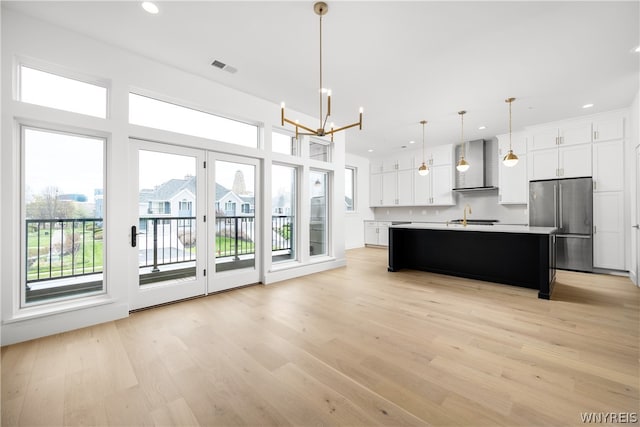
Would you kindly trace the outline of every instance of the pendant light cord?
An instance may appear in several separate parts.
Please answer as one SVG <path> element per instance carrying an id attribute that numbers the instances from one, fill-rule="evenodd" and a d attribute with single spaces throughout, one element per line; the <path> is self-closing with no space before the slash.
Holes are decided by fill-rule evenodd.
<path id="1" fill-rule="evenodd" d="M 319 117 L 320 123 L 320 127 L 324 129 L 323 122 L 323 117 L 322 98 L 323 92 L 322 94 L 323 87 L 322 64 L 322 13 L 319 16 L 320 21 L 319 42 L 319 61 L 320 67 L 319 80 L 320 84 L 319 93 L 319 107 L 320 113 Z"/>

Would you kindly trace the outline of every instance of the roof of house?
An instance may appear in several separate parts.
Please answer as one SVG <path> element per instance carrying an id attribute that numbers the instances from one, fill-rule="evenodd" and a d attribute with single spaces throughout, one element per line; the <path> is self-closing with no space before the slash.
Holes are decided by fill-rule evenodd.
<path id="1" fill-rule="evenodd" d="M 184 179 L 171 179 L 165 182 L 153 189 L 141 189 L 139 195 L 139 202 L 144 203 L 151 201 L 169 201 L 182 190 L 187 190 L 196 195 L 196 176 L 191 176 Z M 216 183 L 216 193 L 215 191 L 216 200 L 219 200 L 231 191 L 220 184 Z M 239 196 L 242 200 L 253 204 L 254 200 L 254 196 Z"/>

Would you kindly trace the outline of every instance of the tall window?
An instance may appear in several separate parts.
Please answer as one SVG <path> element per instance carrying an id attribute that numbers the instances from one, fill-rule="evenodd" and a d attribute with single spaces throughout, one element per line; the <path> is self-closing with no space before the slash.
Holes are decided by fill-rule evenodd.
<path id="1" fill-rule="evenodd" d="M 326 255 L 328 252 L 327 242 L 328 244 L 328 173 L 321 171 L 310 171 L 310 183 L 310 256 L 322 255 Z"/>
<path id="2" fill-rule="evenodd" d="M 103 214 L 104 162 L 105 139 L 24 127 L 22 131 L 22 141 L 24 184 L 23 191 L 24 222 L 23 235 L 23 302 L 29 304 L 55 299 L 82 296 L 103 291 L 103 276 L 105 235 Z"/>
<path id="3" fill-rule="evenodd" d="M 355 211 L 355 194 L 356 172 L 356 168 L 352 167 L 345 167 L 345 189 L 344 194 L 345 212 L 351 212 Z"/>
<path id="4" fill-rule="evenodd" d="M 24 66 L 20 66 L 19 100 L 25 102 L 97 117 L 106 118 L 107 112 L 107 91 L 105 87 L 76 80 Z"/>
<path id="5" fill-rule="evenodd" d="M 129 97 L 129 121 L 133 124 L 210 139 L 223 142 L 256 148 L 258 143 L 258 126 L 218 116 L 178 105 L 139 95 L 130 92 Z"/>
<path id="6" fill-rule="evenodd" d="M 292 260 L 296 258 L 296 239 L 297 235 L 296 224 L 296 181 L 297 172 L 295 167 L 280 165 L 272 165 L 272 262 Z"/>

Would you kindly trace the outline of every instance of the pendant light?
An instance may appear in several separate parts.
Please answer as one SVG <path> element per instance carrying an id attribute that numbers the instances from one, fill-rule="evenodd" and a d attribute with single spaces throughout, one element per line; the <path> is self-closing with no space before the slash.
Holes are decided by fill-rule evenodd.
<path id="1" fill-rule="evenodd" d="M 460 172 L 464 172 L 469 169 L 470 165 L 465 159 L 465 149 L 463 131 L 464 122 L 463 119 L 465 113 L 466 115 L 466 110 L 463 110 L 458 112 L 461 118 L 461 143 L 462 147 L 461 156 L 455 168 Z"/>
<path id="2" fill-rule="evenodd" d="M 516 99 L 512 97 L 505 99 L 505 102 L 509 104 L 509 152 L 504 156 L 503 160 L 503 164 L 507 167 L 511 167 L 515 166 L 518 162 L 518 157 L 513 153 L 512 146 L 512 126 L 511 103 Z"/>
<path id="3" fill-rule="evenodd" d="M 429 171 L 429 169 L 425 162 L 425 150 L 424 133 L 425 129 L 424 127 L 427 122 L 426 120 L 419 121 L 422 125 L 422 157 L 423 159 L 422 164 L 418 169 L 418 173 L 420 176 L 424 176 L 428 175 Z"/>

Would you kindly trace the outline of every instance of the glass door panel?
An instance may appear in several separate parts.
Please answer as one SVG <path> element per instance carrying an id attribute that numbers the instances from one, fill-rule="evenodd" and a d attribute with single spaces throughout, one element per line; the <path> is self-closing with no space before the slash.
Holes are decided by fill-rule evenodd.
<path id="1" fill-rule="evenodd" d="M 137 259 L 137 286 L 140 305 L 147 306 L 204 294 L 205 290 L 203 268 L 199 268 L 200 260 L 206 258 L 205 249 L 200 241 L 205 239 L 204 217 L 199 212 L 204 184 L 203 161 L 204 154 L 200 151 L 141 141 L 137 141 L 136 146 L 138 184 L 136 198 L 137 214 L 136 229 L 132 229 L 132 247 L 135 243 Z"/>
<path id="2" fill-rule="evenodd" d="M 215 219 L 209 224 L 211 246 L 215 255 L 209 259 L 215 272 L 215 277 L 209 281 L 209 290 L 213 292 L 259 282 L 256 265 L 260 240 L 259 225 L 255 214 L 259 211 L 259 200 L 256 191 L 257 186 L 258 162 L 255 160 L 209 152 L 209 163 L 214 165 L 213 172 L 209 171 L 210 180 L 208 190 L 211 212 L 210 217 Z"/>

